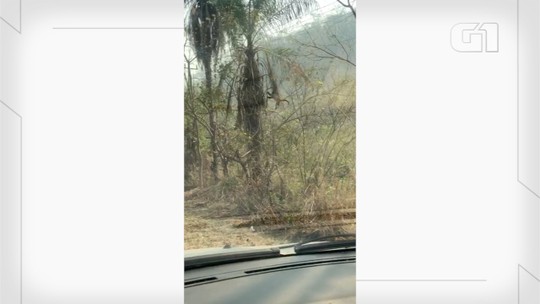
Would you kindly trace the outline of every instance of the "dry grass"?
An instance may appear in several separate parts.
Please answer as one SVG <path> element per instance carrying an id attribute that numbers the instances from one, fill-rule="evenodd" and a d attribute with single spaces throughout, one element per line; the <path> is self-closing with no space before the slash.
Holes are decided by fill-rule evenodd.
<path id="1" fill-rule="evenodd" d="M 204 248 L 208 248 L 223 247 L 227 245 L 234 247 L 244 247 L 268 245 L 283 243 L 286 240 L 281 240 L 258 231 L 252 232 L 249 227 L 235 228 L 234 220 L 230 219 L 219 220 L 217 219 L 204 219 L 199 216 L 186 214 L 185 219 L 185 233 L 184 242 L 185 250 Z"/>
<path id="2" fill-rule="evenodd" d="M 204 189 L 193 189 L 185 193 L 185 221 L 184 225 L 185 233 L 184 242 L 185 250 L 203 248 L 223 247 L 228 245 L 234 247 L 244 247 L 283 244 L 321 236 L 355 232 L 355 198 L 351 195 L 350 188 L 343 188 L 340 193 L 329 191 L 312 192 L 297 203 L 272 204 L 267 201 L 257 201 L 256 209 L 246 210 L 246 202 L 254 200 L 253 192 L 243 187 L 230 187 L 231 183 L 221 183 Z"/>

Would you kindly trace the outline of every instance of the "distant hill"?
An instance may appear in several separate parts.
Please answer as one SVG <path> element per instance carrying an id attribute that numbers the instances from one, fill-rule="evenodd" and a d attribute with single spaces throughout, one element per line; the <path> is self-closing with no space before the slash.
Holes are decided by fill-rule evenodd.
<path id="1" fill-rule="evenodd" d="M 355 75 L 356 49 L 356 19 L 349 13 L 337 14 L 319 18 L 300 29 L 288 34 L 270 38 L 262 46 L 278 53 L 283 53 L 285 57 L 289 57 L 301 66 L 307 72 L 311 71 L 311 77 L 315 78 L 314 81 L 320 81 L 326 85 L 330 85 L 334 80 L 346 78 L 354 79 Z M 287 67 L 275 67 L 277 76 L 282 82 L 291 74 Z"/>

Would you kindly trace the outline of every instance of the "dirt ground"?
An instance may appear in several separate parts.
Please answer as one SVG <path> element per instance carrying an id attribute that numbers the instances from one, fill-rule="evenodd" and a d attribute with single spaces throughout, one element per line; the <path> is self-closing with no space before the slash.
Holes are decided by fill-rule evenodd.
<path id="1" fill-rule="evenodd" d="M 243 227 L 246 219 L 235 217 L 221 217 L 215 212 L 211 212 L 208 204 L 202 201 L 187 199 L 184 203 L 184 250 L 204 248 L 212 248 L 228 246 L 235 247 L 243 247 L 282 244 L 287 242 L 285 239 L 272 236 L 255 227 L 253 232 L 250 227 Z"/>
<path id="2" fill-rule="evenodd" d="M 184 203 L 184 250 L 206 248 L 243 247 L 273 245 L 290 243 L 298 240 L 291 236 L 295 234 L 301 235 L 306 231 L 291 229 L 278 229 L 274 226 L 259 226 L 250 224 L 251 220 L 249 217 L 231 216 L 231 212 L 227 208 L 225 204 L 214 203 L 210 204 L 201 197 L 186 193 Z M 354 219 L 349 219 L 347 224 L 340 223 L 339 226 L 349 233 L 354 233 L 355 229 Z"/>
<path id="3" fill-rule="evenodd" d="M 285 243 L 285 240 L 279 240 L 264 233 L 255 231 L 253 232 L 247 227 L 236 228 L 233 226 L 239 222 L 233 219 L 221 219 L 205 218 L 200 215 L 189 214 L 187 211 L 184 218 L 184 242 L 185 250 L 204 248 L 211 248 L 228 246 L 235 247 L 242 247 L 270 245 Z"/>

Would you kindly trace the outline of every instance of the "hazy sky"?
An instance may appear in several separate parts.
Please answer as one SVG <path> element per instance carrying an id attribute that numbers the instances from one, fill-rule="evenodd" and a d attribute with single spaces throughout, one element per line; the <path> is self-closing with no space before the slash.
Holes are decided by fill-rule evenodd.
<path id="1" fill-rule="evenodd" d="M 316 17 L 320 17 L 326 14 L 331 14 L 339 12 L 347 12 L 347 9 L 342 6 L 337 0 L 317 0 L 319 7 L 310 14 L 298 20 L 292 22 L 281 28 L 281 34 L 289 33 L 299 29 L 306 24 L 313 22 Z M 279 35 L 279 31 L 267 30 L 266 33 L 272 37 L 274 32 L 276 36 Z M 188 54 L 192 54 L 191 48 L 186 48 L 185 50 Z M 194 78 L 203 77 L 195 72 L 194 72 Z M 351 3 L 355 4 L 357 0 L 351 0 Z M 342 0 L 343 2 L 347 2 L 347 0 Z"/>
<path id="2" fill-rule="evenodd" d="M 296 30 L 301 26 L 314 20 L 314 17 L 320 16 L 324 16 L 326 14 L 331 14 L 339 12 L 343 12 L 347 10 L 340 4 L 339 4 L 337 0 L 317 0 L 319 7 L 309 15 L 304 17 L 299 20 L 293 22 L 286 27 L 288 33 L 289 32 Z M 352 0 L 351 3 L 355 4 L 357 0 Z M 342 0 L 342 2 L 347 2 L 347 0 Z"/>

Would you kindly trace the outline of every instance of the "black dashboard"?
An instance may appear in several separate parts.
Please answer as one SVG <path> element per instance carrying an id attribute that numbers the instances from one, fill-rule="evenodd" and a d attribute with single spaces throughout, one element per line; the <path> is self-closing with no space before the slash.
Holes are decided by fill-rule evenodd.
<path id="1" fill-rule="evenodd" d="M 337 304 L 342 303 L 355 303 L 355 250 L 335 252 L 275 257 L 194 269 L 186 270 L 185 277 L 184 299 L 186 303 L 218 303 L 222 304 L 261 303 L 327 303 Z"/>

